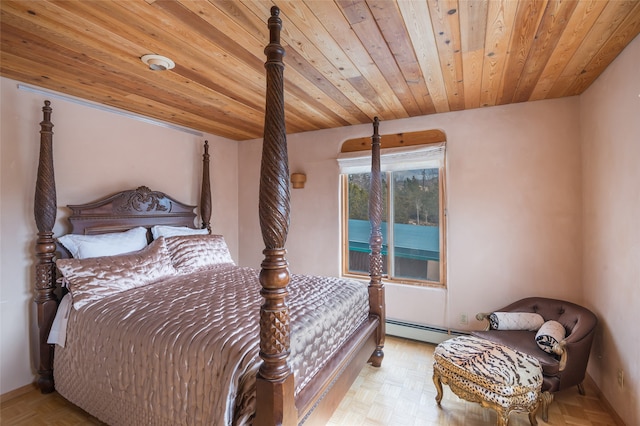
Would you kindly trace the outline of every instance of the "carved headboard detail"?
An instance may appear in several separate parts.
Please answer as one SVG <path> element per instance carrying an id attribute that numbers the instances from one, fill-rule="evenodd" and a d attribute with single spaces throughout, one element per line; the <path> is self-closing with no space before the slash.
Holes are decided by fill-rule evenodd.
<path id="1" fill-rule="evenodd" d="M 127 230 L 133 227 L 142 226 L 149 227 L 155 225 L 165 225 L 194 227 L 194 220 L 196 216 L 194 212 L 195 206 L 181 203 L 159 191 L 153 191 L 145 186 L 141 186 L 136 189 L 123 191 L 91 203 L 80 205 L 68 205 L 72 212 L 69 218 L 72 228 L 71 233 L 78 234 L 94 234 Z"/>

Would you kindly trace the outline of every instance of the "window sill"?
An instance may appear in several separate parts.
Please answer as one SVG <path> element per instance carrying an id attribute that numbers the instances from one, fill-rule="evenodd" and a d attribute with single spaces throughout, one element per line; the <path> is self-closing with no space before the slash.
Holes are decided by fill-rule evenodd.
<path id="1" fill-rule="evenodd" d="M 382 279 L 383 284 L 392 284 L 409 286 L 416 287 L 441 288 L 446 288 L 446 283 L 435 282 L 431 281 L 427 281 L 404 279 L 391 279 L 387 277 L 383 276 Z M 341 277 L 347 278 L 354 279 L 362 281 L 369 282 L 370 279 L 368 275 L 366 275 L 343 273 Z"/>

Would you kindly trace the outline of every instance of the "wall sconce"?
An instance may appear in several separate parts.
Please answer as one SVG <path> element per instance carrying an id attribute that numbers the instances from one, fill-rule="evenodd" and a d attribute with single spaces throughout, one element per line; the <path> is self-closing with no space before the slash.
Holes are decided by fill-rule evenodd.
<path id="1" fill-rule="evenodd" d="M 290 178 L 293 188 L 304 188 L 304 187 L 306 180 L 306 175 L 303 173 L 292 173 Z"/>

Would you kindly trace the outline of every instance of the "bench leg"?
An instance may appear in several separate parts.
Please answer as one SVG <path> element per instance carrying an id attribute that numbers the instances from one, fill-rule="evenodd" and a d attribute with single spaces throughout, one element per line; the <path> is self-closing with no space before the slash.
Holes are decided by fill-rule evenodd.
<path id="1" fill-rule="evenodd" d="M 436 400 L 436 401 L 439 406 L 443 397 L 443 389 L 440 374 L 435 370 L 434 369 L 433 380 L 437 391 Z"/>
<path id="2" fill-rule="evenodd" d="M 537 426 L 537 420 L 536 416 L 539 406 L 540 405 L 536 405 L 535 409 L 529 412 L 528 416 L 531 426 Z"/>
<path id="3" fill-rule="evenodd" d="M 509 415 L 508 411 L 499 409 L 496 409 L 497 415 L 497 425 L 500 426 L 507 426 L 508 424 L 509 419 Z"/>
<path id="4" fill-rule="evenodd" d="M 549 406 L 552 402 L 554 397 L 550 392 L 546 391 L 542 393 L 540 397 L 542 402 L 542 418 L 544 422 L 548 422 L 548 412 Z"/>

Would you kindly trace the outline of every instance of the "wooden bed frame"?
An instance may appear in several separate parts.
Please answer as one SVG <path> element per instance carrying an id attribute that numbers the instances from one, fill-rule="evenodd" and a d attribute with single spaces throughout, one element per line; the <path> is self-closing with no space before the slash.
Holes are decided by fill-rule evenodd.
<path id="1" fill-rule="evenodd" d="M 259 281 L 264 302 L 260 311 L 260 356 L 262 360 L 257 376 L 255 425 L 325 424 L 367 361 L 378 368 L 382 363 L 385 332 L 385 306 L 384 287 L 381 280 L 382 268 L 381 204 L 380 143 L 377 118 L 373 121 L 371 191 L 369 205 L 371 228 L 371 257 L 369 292 L 370 316 L 343 347 L 298 395 L 294 397 L 294 378 L 288 360 L 290 349 L 290 327 L 287 301 L 289 277 L 285 246 L 289 223 L 289 178 L 284 110 L 283 62 L 284 50 L 280 43 L 281 22 L 278 8 L 273 6 L 268 23 L 271 43 L 265 48 L 267 83 L 265 121 L 260 183 L 259 206 L 260 225 L 265 246 Z M 38 369 L 38 385 L 43 393 L 54 392 L 53 366 L 54 346 L 46 343 L 57 308 L 55 259 L 60 251 L 52 232 L 56 218 L 57 206 L 53 162 L 53 138 L 50 101 L 45 101 L 41 126 L 40 154 L 35 195 L 35 220 L 37 225 L 35 299 L 39 332 Z M 157 224 L 192 227 L 195 218 L 194 207 L 180 203 L 160 192 L 141 187 L 135 190 L 124 191 L 89 204 L 68 206 L 71 210 L 72 233 L 93 234 L 126 230 L 136 226 L 151 226 Z M 208 146 L 205 141 L 200 209 L 202 227 L 210 230 L 211 202 Z"/>

